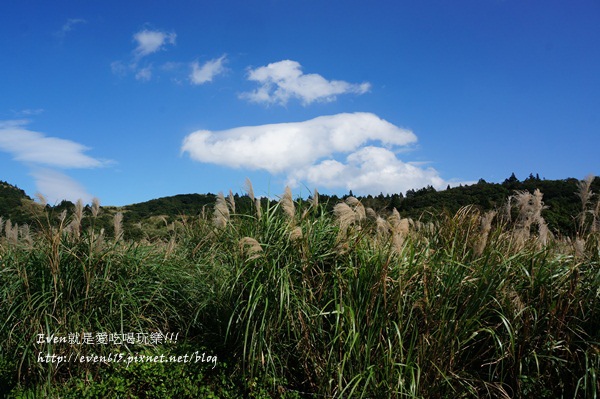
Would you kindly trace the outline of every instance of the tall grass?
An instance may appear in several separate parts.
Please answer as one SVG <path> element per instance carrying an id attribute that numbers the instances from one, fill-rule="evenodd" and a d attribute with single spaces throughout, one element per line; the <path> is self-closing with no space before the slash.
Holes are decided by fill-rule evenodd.
<path id="1" fill-rule="evenodd" d="M 329 215 L 315 193 L 313 202 L 295 202 L 288 189 L 279 203 L 260 202 L 249 185 L 251 211 L 237 214 L 233 195 L 219 195 L 213 213 L 183 219 L 174 226 L 168 242 L 132 243 L 93 231 L 66 229 L 81 220 L 77 212 L 57 223 L 42 223 L 31 245 L 4 238 L 0 243 L 1 356 L 15 373 L 9 380 L 51 384 L 88 371 L 100 379 L 98 372 L 37 363 L 36 352 L 56 350 L 57 346 L 35 344 L 36 334 L 84 331 L 178 331 L 192 346 L 200 341 L 218 351 L 228 365 L 227 376 L 238 381 L 262 381 L 264 397 L 398 397 L 421 398 L 470 397 L 598 397 L 600 361 L 600 240 L 593 223 L 573 241 L 557 239 L 548 234 L 540 214 L 543 205 L 541 193 L 521 193 L 511 202 L 518 217 L 500 211 L 483 214 L 475 207 L 462 208 L 457 214 L 439 214 L 431 224 L 402 218 L 397 212 L 379 216 L 351 196 Z M 242 388 L 245 396 L 260 396 L 255 385 L 249 383 Z M 85 347 L 68 348 L 84 354 Z"/>

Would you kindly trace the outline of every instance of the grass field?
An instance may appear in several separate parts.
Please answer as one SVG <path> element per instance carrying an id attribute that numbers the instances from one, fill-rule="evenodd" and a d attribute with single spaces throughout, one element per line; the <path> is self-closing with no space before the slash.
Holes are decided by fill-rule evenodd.
<path id="1" fill-rule="evenodd" d="M 541 217 L 542 193 L 516 192 L 505 208 L 485 213 L 469 206 L 454 214 L 433 215 L 433 222 L 404 219 L 397 212 L 379 216 L 351 196 L 335 206 L 333 214 L 327 212 L 314 193 L 311 204 L 294 202 L 289 189 L 274 206 L 254 200 L 250 185 L 251 212 L 236 213 L 234 198 L 219 196 L 213 209 L 197 216 L 183 216 L 169 227 L 166 239 L 125 241 L 120 230 L 120 216 L 115 217 L 115 235 L 109 236 L 93 226 L 100 209 L 96 204 L 87 215 L 80 206 L 67 215 L 43 213 L 34 227 L 16 229 L 6 220 L 0 224 L 0 390 L 9 397 L 138 397 L 409 398 L 486 397 L 509 398 L 597 398 L 600 394 L 600 241 L 597 216 L 584 200 L 577 237 L 554 237 Z M 175 361 L 181 356 L 203 353 L 217 361 Z M 149 342 L 125 338 L 129 333 L 145 335 Z M 49 337 L 63 338 L 63 342 L 48 342 Z M 88 219 L 90 228 L 81 228 L 83 219 Z"/>

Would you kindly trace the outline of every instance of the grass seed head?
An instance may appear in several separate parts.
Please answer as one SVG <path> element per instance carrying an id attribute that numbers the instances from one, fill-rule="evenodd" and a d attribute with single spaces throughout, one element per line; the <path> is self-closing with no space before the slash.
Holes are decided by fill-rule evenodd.
<path id="1" fill-rule="evenodd" d="M 213 221 L 214 226 L 220 229 L 226 228 L 225 227 L 230 218 L 229 207 L 228 209 L 227 203 L 224 197 L 222 191 L 218 195 L 214 206 Z"/>
<path id="2" fill-rule="evenodd" d="M 234 214 L 235 214 L 236 210 L 236 208 L 234 196 L 231 190 L 229 190 L 229 193 L 227 199 L 228 205 L 231 213 Z"/>
<path id="3" fill-rule="evenodd" d="M 258 220 L 261 220 L 262 216 L 262 213 L 261 202 L 259 198 L 256 198 L 255 200 L 256 216 Z"/>
<path id="4" fill-rule="evenodd" d="M 283 211 L 287 218 L 291 220 L 294 218 L 295 214 L 295 206 L 292 198 L 292 194 L 291 189 L 287 185 L 284 192 L 284 194 L 280 201 Z"/>
<path id="5" fill-rule="evenodd" d="M 341 231 L 345 232 L 351 224 L 355 222 L 355 214 L 351 207 L 346 203 L 342 202 L 334 205 L 333 211 L 336 221 L 339 226 Z"/>
<path id="6" fill-rule="evenodd" d="M 246 178 L 245 183 L 245 190 L 247 193 L 250 199 L 254 202 L 255 198 L 254 192 L 251 180 L 248 178 Z"/>
<path id="7" fill-rule="evenodd" d="M 297 226 L 290 232 L 290 240 L 293 241 L 297 241 L 301 239 L 302 239 L 303 235 L 301 227 Z"/>
<path id="8" fill-rule="evenodd" d="M 250 260 L 258 258 L 263 251 L 263 250 L 259 242 L 255 239 L 251 237 L 243 237 L 238 244 L 240 252 Z"/>
<path id="9" fill-rule="evenodd" d="M 114 234 L 115 241 L 119 241 L 122 239 L 123 233 L 123 216 L 122 212 L 117 212 L 114 216 L 113 220 Z"/>
<path id="10" fill-rule="evenodd" d="M 92 205 L 91 209 L 92 215 L 95 219 L 98 215 L 100 210 L 100 202 L 98 198 L 94 197 L 92 201 Z"/>

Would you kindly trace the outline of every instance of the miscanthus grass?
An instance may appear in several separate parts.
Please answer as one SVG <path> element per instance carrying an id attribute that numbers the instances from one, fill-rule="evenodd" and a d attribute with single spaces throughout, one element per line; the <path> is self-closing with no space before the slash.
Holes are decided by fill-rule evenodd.
<path id="1" fill-rule="evenodd" d="M 81 228 L 78 236 L 72 226 L 80 222 L 78 210 L 36 230 L 31 244 L 0 235 L 0 322 L 2 367 L 13 373 L 1 381 L 52 385 L 87 372 L 89 385 L 99 381 L 97 369 L 64 365 L 57 367 L 35 361 L 38 351 L 74 351 L 85 354 L 86 348 L 35 344 L 36 334 L 87 331 L 178 331 L 190 345 L 209 344 L 227 365 L 225 379 L 240 382 L 240 394 L 247 397 L 420 398 L 475 397 L 515 398 L 596 397 L 600 394 L 600 242 L 593 217 L 587 218 L 578 236 L 571 239 L 552 237 L 542 217 L 542 193 L 515 193 L 504 209 L 483 213 L 475 207 L 466 207 L 453 214 L 443 213 L 425 221 L 407 219 L 395 210 L 379 215 L 351 196 L 328 213 L 315 192 L 311 202 L 294 201 L 288 188 L 278 202 L 260 202 L 248 186 L 250 208 L 245 214 L 232 196 L 219 195 L 212 211 L 174 223 L 170 240 L 139 244 Z M 595 206 L 588 198 L 582 204 L 588 212 Z"/>

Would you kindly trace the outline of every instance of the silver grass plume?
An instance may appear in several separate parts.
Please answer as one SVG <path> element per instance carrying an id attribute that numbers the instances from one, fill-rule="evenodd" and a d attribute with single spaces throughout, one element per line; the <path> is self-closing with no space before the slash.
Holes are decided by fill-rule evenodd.
<path id="1" fill-rule="evenodd" d="M 515 201 L 517 207 L 519 211 L 519 215 L 517 220 L 516 229 L 514 233 L 518 243 L 521 244 L 530 237 L 530 229 L 533 224 L 537 224 L 540 235 L 539 237 L 541 241 L 546 242 L 548 233 L 548 230 L 545 221 L 541 215 L 542 210 L 546 208 L 542 200 L 543 195 L 539 189 L 536 189 L 534 193 L 532 194 L 527 191 L 519 191 L 512 197 Z"/>
<path id="2" fill-rule="evenodd" d="M 386 237 L 389 233 L 391 229 L 390 225 L 386 220 L 379 216 L 377 216 L 376 221 L 376 226 L 377 236 L 380 237 Z"/>
<path id="3" fill-rule="evenodd" d="M 592 232 L 596 232 L 600 231 L 600 217 L 599 219 L 600 213 L 600 198 L 599 198 L 593 211 L 592 212 L 593 218 L 591 230 Z"/>
<path id="4" fill-rule="evenodd" d="M 301 239 L 302 239 L 303 235 L 302 230 L 300 226 L 296 226 L 290 233 L 290 240 L 293 241 L 297 241 Z"/>
<path id="5" fill-rule="evenodd" d="M 371 208 L 369 207 L 366 208 L 366 212 L 367 218 L 368 218 L 374 221 L 376 221 L 378 217 L 377 213 Z"/>
<path id="6" fill-rule="evenodd" d="M 123 216 L 122 212 L 117 212 L 113 218 L 114 234 L 115 241 L 119 241 L 122 239 L 123 233 L 123 225 L 122 227 Z"/>
<path id="7" fill-rule="evenodd" d="M 98 216 L 100 208 L 100 202 L 98 198 L 94 197 L 92 200 L 92 205 L 91 209 L 92 215 L 95 219 Z"/>
<path id="8" fill-rule="evenodd" d="M 238 245 L 241 253 L 245 256 L 250 260 L 258 258 L 263 251 L 263 250 L 259 242 L 255 239 L 251 237 L 244 237 L 239 241 Z"/>
<path id="9" fill-rule="evenodd" d="M 550 232 L 546 223 L 542 220 L 543 221 L 539 224 L 538 231 L 538 242 L 541 247 L 546 246 L 550 237 L 552 237 L 552 233 Z"/>
<path id="10" fill-rule="evenodd" d="M 257 217 L 258 220 L 261 220 L 262 216 L 262 213 L 261 202 L 259 198 L 255 198 L 256 218 Z"/>
<path id="11" fill-rule="evenodd" d="M 480 235 L 475 247 L 475 252 L 478 256 L 482 254 L 487 244 L 487 242 L 491 228 L 492 222 L 497 213 L 495 210 L 492 210 L 487 212 L 481 217 L 480 222 Z"/>
<path id="12" fill-rule="evenodd" d="M 260 220 L 262 216 L 262 212 L 260 199 L 255 197 L 255 196 L 252 183 L 250 179 L 246 177 L 245 185 L 245 189 L 251 201 L 255 208 L 256 216 L 257 219 Z"/>
<path id="13" fill-rule="evenodd" d="M 365 208 L 360 201 L 356 198 L 352 196 L 349 196 L 346 200 L 346 204 L 348 204 L 353 210 L 355 214 L 355 216 L 356 222 L 360 222 L 366 219 L 366 213 Z"/>
<path id="14" fill-rule="evenodd" d="M 344 202 L 340 202 L 334 206 L 333 211 L 336 220 L 340 228 L 340 232 L 345 233 L 351 224 L 355 221 L 356 217 L 354 212 L 350 206 Z"/>
<path id="15" fill-rule="evenodd" d="M 66 209 L 62 211 L 60 215 L 58 215 L 58 217 L 60 224 L 61 228 L 63 226 L 65 221 L 67 217 L 67 211 Z"/>
<path id="16" fill-rule="evenodd" d="M 25 224 L 18 229 L 18 233 L 20 236 L 23 242 L 30 246 L 34 243 L 33 242 L 30 232 L 30 228 L 29 225 Z"/>
<path id="17" fill-rule="evenodd" d="M 225 228 L 229 220 L 230 216 L 229 210 L 225 199 L 221 191 L 218 195 L 214 206 L 213 221 L 214 226 L 220 229 Z"/>
<path id="18" fill-rule="evenodd" d="M 580 225 L 580 233 L 583 233 L 584 231 L 586 215 L 588 208 L 588 206 L 594 194 L 591 189 L 591 185 L 595 178 L 594 174 L 590 174 L 582 181 L 578 181 L 578 190 L 575 194 L 580 198 L 581 204 L 581 211 L 579 215 Z"/>
<path id="19" fill-rule="evenodd" d="M 318 209 L 319 201 L 319 194 L 317 189 L 315 187 L 312 198 L 308 201 L 310 202 L 312 207 L 316 209 L 317 207 Z"/>
<path id="20" fill-rule="evenodd" d="M 391 215 L 388 218 L 388 222 L 391 227 L 392 232 L 396 234 L 400 234 L 404 236 L 408 235 L 411 220 L 407 218 L 401 218 L 399 212 L 394 208 Z"/>
<path id="21" fill-rule="evenodd" d="M 8 242 L 11 243 L 16 244 L 18 241 L 18 237 L 19 227 L 17 223 L 13 225 L 10 219 L 8 219 L 5 224 L 5 236 Z"/>
<path id="22" fill-rule="evenodd" d="M 229 208 L 232 214 L 235 214 L 236 208 L 234 196 L 231 190 L 229 190 L 229 193 L 227 199 Z"/>
<path id="23" fill-rule="evenodd" d="M 81 229 L 81 223 L 83 219 L 83 213 L 84 209 L 83 205 L 83 201 L 80 199 L 76 202 L 74 211 L 73 218 L 69 226 L 70 231 L 75 237 L 79 238 Z"/>
<path id="24" fill-rule="evenodd" d="M 0 217 L 0 235 L 2 232 L 4 222 L 3 217 Z"/>
<path id="25" fill-rule="evenodd" d="M 291 189 L 287 185 L 284 192 L 284 193 L 280 201 L 284 214 L 286 215 L 288 219 L 293 220 L 293 219 L 295 215 L 295 206 L 292 198 L 292 194 Z"/>
<path id="26" fill-rule="evenodd" d="M 248 178 L 246 178 L 245 185 L 245 189 L 249 197 L 254 204 L 255 198 L 253 187 L 250 179 Z"/>
<path id="27" fill-rule="evenodd" d="M 391 215 L 388 218 L 387 222 L 392 234 L 392 240 L 393 248 L 396 253 L 401 253 L 405 239 L 408 236 L 410 224 L 410 220 L 406 218 L 401 218 L 399 212 L 394 208 Z"/>
<path id="28" fill-rule="evenodd" d="M 593 193 L 591 189 L 591 185 L 595 178 L 594 174 L 590 174 L 583 180 L 578 182 L 578 190 L 575 194 L 581 199 L 582 209 L 586 209 L 589 202 L 593 195 Z"/>
<path id="29" fill-rule="evenodd" d="M 35 195 L 39 202 L 42 208 L 46 207 L 47 203 L 47 198 L 42 194 L 38 192 Z"/>
<path id="30" fill-rule="evenodd" d="M 401 218 L 399 213 L 395 207 L 392 211 L 392 213 L 387 219 L 388 222 L 392 228 L 394 230 L 396 225 L 397 227 L 400 223 Z"/>

